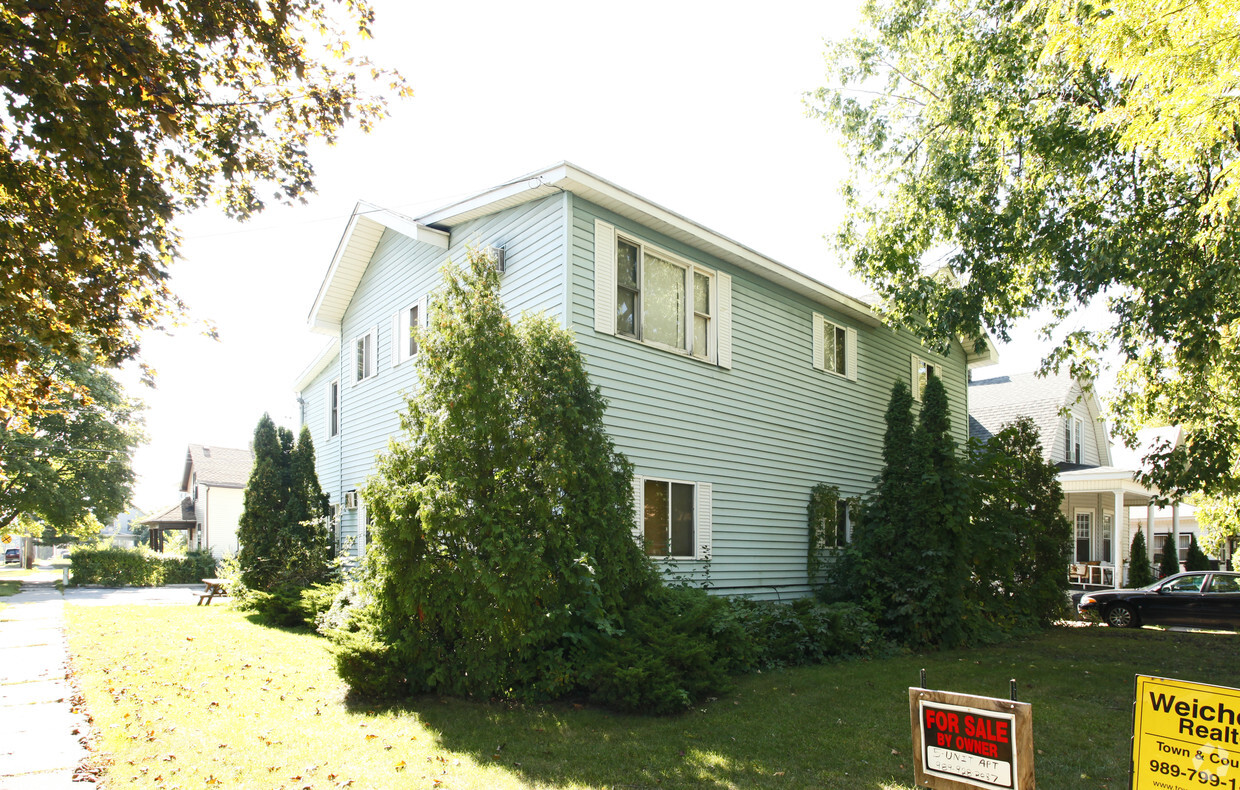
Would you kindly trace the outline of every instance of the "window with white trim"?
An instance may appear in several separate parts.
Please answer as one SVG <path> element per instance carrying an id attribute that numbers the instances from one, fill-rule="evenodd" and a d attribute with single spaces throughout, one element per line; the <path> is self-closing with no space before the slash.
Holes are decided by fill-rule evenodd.
<path id="1" fill-rule="evenodd" d="M 1093 515 L 1093 511 L 1076 511 L 1075 516 L 1075 561 L 1080 563 L 1091 561 L 1091 538 Z"/>
<path id="2" fill-rule="evenodd" d="M 1073 419 L 1073 431 L 1072 462 L 1076 464 L 1083 464 L 1083 422 L 1080 418 Z"/>
<path id="3" fill-rule="evenodd" d="M 912 393 L 915 400 L 919 402 L 923 399 L 925 390 L 929 377 L 938 375 L 938 368 L 937 363 L 913 354 L 911 367 L 912 381 Z"/>
<path id="4" fill-rule="evenodd" d="M 620 235 L 616 240 L 616 333 L 687 353 L 709 361 L 714 355 L 712 336 L 714 328 L 712 307 L 714 286 L 713 273 L 640 241 Z"/>
<path id="5" fill-rule="evenodd" d="M 356 555 L 359 559 L 364 555 L 368 540 L 368 534 L 370 522 L 368 509 L 364 500 L 359 497 L 358 501 L 356 535 Z"/>
<path id="6" fill-rule="evenodd" d="M 1073 435 L 1072 430 L 1072 418 L 1068 417 L 1064 417 L 1063 422 L 1063 432 L 1064 458 L 1065 462 L 1072 463 L 1072 439 Z"/>
<path id="7" fill-rule="evenodd" d="M 657 248 L 627 233 L 618 235 L 615 226 L 596 218 L 594 225 L 594 329 L 599 333 L 629 338 L 688 355 L 725 369 L 732 368 L 732 278 L 727 273 L 703 267 Z"/>
<path id="8" fill-rule="evenodd" d="M 416 356 L 418 352 L 418 341 L 414 330 L 424 328 L 426 324 L 427 301 L 425 296 L 417 302 L 399 311 L 392 317 L 393 336 L 392 359 L 392 365 L 396 366 Z"/>
<path id="9" fill-rule="evenodd" d="M 635 538 L 641 541 L 647 554 L 653 557 L 703 560 L 711 557 L 712 485 L 708 483 L 645 477 L 638 476 L 634 481 L 636 517 Z"/>
<path id="10" fill-rule="evenodd" d="M 820 313 L 813 313 L 812 318 L 813 343 L 812 341 L 813 368 L 841 376 L 853 381 L 857 380 L 856 350 L 857 346 L 857 333 L 855 329 L 833 322 Z"/>
<path id="11" fill-rule="evenodd" d="M 338 435 L 340 430 L 340 382 L 338 378 L 328 383 L 325 398 L 326 403 L 327 435 L 330 438 Z"/>
<path id="12" fill-rule="evenodd" d="M 851 524 L 848 500 L 836 499 L 836 515 L 833 534 L 828 542 L 829 546 L 835 548 L 843 548 L 849 543 L 851 536 Z"/>
<path id="13" fill-rule="evenodd" d="M 370 330 L 356 338 L 353 345 L 354 383 L 359 383 L 374 376 L 377 372 L 376 353 L 377 329 L 372 327 Z"/>
<path id="14" fill-rule="evenodd" d="M 1112 562 L 1112 535 L 1114 518 L 1112 513 L 1104 513 L 1102 517 L 1101 536 L 1102 549 L 1101 561 L 1106 562 Z"/>

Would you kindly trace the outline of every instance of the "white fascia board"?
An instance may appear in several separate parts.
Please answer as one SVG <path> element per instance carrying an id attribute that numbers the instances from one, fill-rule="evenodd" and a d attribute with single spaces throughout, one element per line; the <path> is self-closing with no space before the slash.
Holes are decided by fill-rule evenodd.
<path id="1" fill-rule="evenodd" d="M 881 321 L 868 305 L 769 258 L 737 242 L 567 162 L 529 174 L 416 219 L 421 224 L 450 227 L 501 209 L 539 199 L 560 191 L 568 191 L 613 212 L 783 286 L 869 326 L 881 326 Z"/>
<path id="2" fill-rule="evenodd" d="M 446 250 L 449 245 L 449 235 L 443 231 L 425 226 L 409 218 L 360 201 L 355 207 L 310 311 L 308 321 L 312 331 L 329 334 L 337 333 L 345 310 L 386 227 L 416 241 Z"/>
<path id="3" fill-rule="evenodd" d="M 301 374 L 294 385 L 294 392 L 302 393 L 339 353 L 340 343 L 338 336 L 327 343 L 306 369 Z"/>

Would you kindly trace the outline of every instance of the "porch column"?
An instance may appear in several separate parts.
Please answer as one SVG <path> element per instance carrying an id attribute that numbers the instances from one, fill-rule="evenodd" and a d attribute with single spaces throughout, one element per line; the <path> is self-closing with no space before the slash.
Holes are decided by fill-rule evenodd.
<path id="1" fill-rule="evenodd" d="M 1126 511 L 1124 507 L 1124 492 L 1116 489 L 1113 493 L 1115 498 L 1112 537 L 1113 558 L 1114 560 L 1113 585 L 1116 590 L 1124 587 L 1124 559 L 1127 548 Z"/>

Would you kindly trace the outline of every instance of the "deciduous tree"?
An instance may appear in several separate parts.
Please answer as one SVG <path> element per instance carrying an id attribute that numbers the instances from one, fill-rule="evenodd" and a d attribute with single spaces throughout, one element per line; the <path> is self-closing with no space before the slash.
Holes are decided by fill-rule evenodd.
<path id="1" fill-rule="evenodd" d="M 1152 417 L 1185 428 L 1182 446 L 1155 448 L 1144 479 L 1172 497 L 1199 489 L 1226 492 L 1240 490 L 1240 270 L 1235 265 L 1239 236 L 1234 205 L 1234 166 L 1240 142 L 1234 133 L 1236 58 L 1222 58 L 1198 75 L 1194 67 L 1236 47 L 1234 13 L 1189 54 L 1175 55 L 1180 19 L 1157 15 L 1147 24 L 1129 25 L 1105 5 L 988 0 L 963 6 L 952 0 L 895 0 L 867 5 L 861 32 L 829 47 L 826 63 L 834 81 L 810 98 L 811 107 L 838 133 L 854 168 L 843 189 L 849 212 L 835 236 L 851 265 L 875 287 L 891 317 L 941 344 L 955 335 L 1009 339 L 1014 322 L 1045 308 L 1057 346 L 1045 365 L 1066 364 L 1085 379 L 1098 371 L 1098 353 L 1109 349 L 1123 362 L 1111 423 L 1125 439 Z M 1140 145 L 1178 117 L 1159 110 L 1210 105 L 1210 115 L 1186 122 L 1161 146 Z M 1073 24 L 1084 14 L 1085 45 L 1045 31 L 1046 7 L 1053 4 Z M 1112 318 L 1101 328 L 1071 325 L 1074 310 L 1095 301 L 1104 302 Z M 1182 98 L 1173 82 L 1180 71 L 1202 78 L 1188 89 L 1204 99 Z M 1197 21 L 1213 18 L 1213 4 L 1189 4 Z M 1152 1 L 1121 0 L 1119 8 L 1160 7 Z M 1186 148 L 1197 136 L 1197 119 L 1214 129 Z"/>
<path id="2" fill-rule="evenodd" d="M 19 418 L 0 419 L 0 459 L 4 459 L 0 476 L 0 536 L 41 533 L 48 528 L 61 535 L 90 535 L 127 508 L 134 480 L 130 453 L 142 441 L 141 404 L 125 396 L 118 382 L 110 374 L 82 361 L 72 362 L 46 355 L 36 363 L 49 376 L 74 383 L 73 389 L 58 393 L 19 429 L 13 425 Z"/>
<path id="3" fill-rule="evenodd" d="M 217 199 L 231 216 L 245 219 L 271 200 L 296 201 L 314 188 L 310 145 L 316 137 L 330 142 L 351 121 L 366 129 L 386 112 L 381 87 L 401 95 L 407 91 L 400 77 L 349 53 L 350 41 L 368 36 L 373 16 L 366 1 L 290 0 L 148 0 L 133 2 L 13 0 L 0 7 L 0 317 L 0 419 L 18 418 L 13 430 L 31 430 L 26 419 L 56 391 L 77 386 L 35 363 L 46 350 L 72 360 L 114 365 L 136 356 L 139 330 L 166 321 L 179 307 L 167 284 L 168 268 L 178 254 L 177 216 Z"/>

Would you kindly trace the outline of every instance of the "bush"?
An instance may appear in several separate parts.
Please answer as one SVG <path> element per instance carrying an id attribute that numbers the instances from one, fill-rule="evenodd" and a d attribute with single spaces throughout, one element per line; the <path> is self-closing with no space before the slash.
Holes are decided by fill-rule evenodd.
<path id="1" fill-rule="evenodd" d="M 70 577 L 75 584 L 95 584 L 107 586 L 158 586 L 166 584 L 187 584 L 200 582 L 204 578 L 215 577 L 216 561 L 209 551 L 191 551 L 185 555 L 163 554 L 155 552 L 146 547 L 124 548 L 109 546 L 77 546 L 70 556 Z"/>
<path id="2" fill-rule="evenodd" d="M 255 612 L 265 624 L 283 627 L 315 627 L 320 617 L 332 607 L 333 602 L 344 586 L 339 583 L 315 584 L 306 588 L 293 584 L 286 584 L 270 592 L 254 590 L 242 587 L 234 595 L 238 608 Z"/>
<path id="3" fill-rule="evenodd" d="M 879 655 L 890 651 L 890 646 L 882 636 L 881 630 L 860 605 L 848 603 L 825 603 L 808 599 L 801 599 L 788 604 L 766 601 L 737 600 L 733 602 L 733 609 L 750 642 L 752 654 L 752 667 L 757 669 L 820 663 L 840 658 Z"/>

